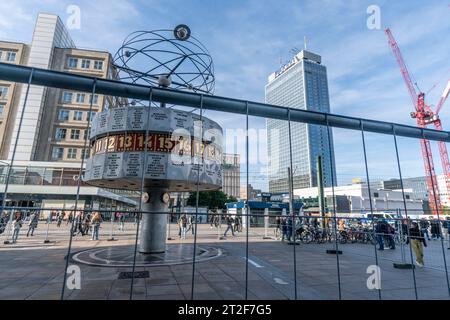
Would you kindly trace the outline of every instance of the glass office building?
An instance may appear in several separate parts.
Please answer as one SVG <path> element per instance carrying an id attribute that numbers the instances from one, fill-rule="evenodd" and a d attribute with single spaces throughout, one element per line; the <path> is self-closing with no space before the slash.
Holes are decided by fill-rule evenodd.
<path id="1" fill-rule="evenodd" d="M 266 103 L 298 109 L 326 112 L 330 112 L 329 98 L 326 67 L 321 64 L 321 57 L 313 53 L 303 50 L 296 55 L 293 60 L 276 72 L 270 75 L 265 90 Z M 299 123 L 292 123 L 291 125 L 294 189 L 313 187 L 317 186 L 317 157 L 321 154 L 323 161 L 324 186 L 329 187 L 332 183 L 332 174 L 336 182 L 336 172 L 331 170 L 330 162 L 331 156 L 334 164 L 334 156 L 333 137 L 331 132 L 331 154 L 330 156 L 327 128 L 322 126 Z M 289 133 L 288 122 L 274 119 L 266 119 L 268 139 L 269 178 L 269 189 L 271 193 L 279 193 L 288 192 L 287 168 L 290 167 Z"/>

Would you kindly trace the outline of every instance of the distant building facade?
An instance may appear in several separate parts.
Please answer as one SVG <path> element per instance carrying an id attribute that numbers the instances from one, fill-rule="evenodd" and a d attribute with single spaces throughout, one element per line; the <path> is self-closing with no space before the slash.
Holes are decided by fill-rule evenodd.
<path id="1" fill-rule="evenodd" d="M 321 56 L 304 50 L 295 56 L 293 60 L 279 71 L 270 75 L 265 90 L 265 97 L 266 103 L 298 109 L 325 112 L 330 112 L 330 108 L 326 67 L 321 64 Z M 336 182 L 336 174 L 329 164 L 334 160 L 333 134 L 330 130 L 330 142 L 328 135 L 327 128 L 323 126 L 292 122 L 291 126 L 292 146 L 292 167 L 294 188 L 305 188 L 317 186 L 317 174 L 316 163 L 318 155 L 322 156 L 323 166 L 324 186 L 332 186 L 332 176 Z M 290 159 L 289 133 L 288 122 L 274 119 L 266 119 L 268 141 L 269 177 L 269 193 L 282 193 L 288 191 L 287 168 L 291 166 Z"/>
<path id="2" fill-rule="evenodd" d="M 19 134 L 15 160 L 24 161 L 46 161 L 81 162 L 82 157 L 88 157 L 83 152 L 84 139 L 88 132 L 86 128 L 88 120 L 92 118 L 96 112 L 103 110 L 108 101 L 102 96 L 38 86 L 31 86 L 26 104 L 23 122 L 19 133 L 19 125 L 26 94 L 26 85 L 0 82 L 0 112 L 0 158 L 5 160 L 11 159 L 18 132 Z M 112 66 L 112 56 L 107 52 L 77 49 L 67 30 L 58 16 L 49 14 L 39 14 L 37 20 L 31 44 L 17 43 L 0 41 L 0 61 L 10 63 L 33 67 L 91 76 L 99 78 L 117 78 Z M 92 113 L 88 111 L 92 99 L 93 105 Z"/>
<path id="3" fill-rule="evenodd" d="M 88 134 L 88 122 L 95 114 L 113 104 L 109 97 L 82 92 L 71 91 L 32 85 L 27 95 L 27 85 L 0 81 L 0 201 L 8 205 L 25 206 L 71 208 L 75 201 L 82 157 L 89 158 L 89 153 L 84 154 L 84 141 Z M 0 62 L 103 78 L 116 79 L 117 75 L 112 66 L 112 58 L 109 52 L 78 49 L 58 15 L 40 13 L 37 18 L 31 44 L 0 41 Z M 133 207 L 138 203 L 127 196 L 137 197 L 132 193 L 111 191 L 89 186 L 81 182 L 79 208 L 85 207 L 99 209 Z M 5 199 L 6 178 L 9 174 L 9 188 Z M 16 142 L 14 162 L 11 168 L 13 152 Z M 25 107 L 22 123 L 20 115 Z M 92 112 L 88 109 L 92 100 Z"/>
<path id="4" fill-rule="evenodd" d="M 238 198 L 240 197 L 240 154 L 231 154 L 223 153 L 222 174 L 222 179 L 223 183 L 222 187 L 222 191 L 230 196 Z"/>

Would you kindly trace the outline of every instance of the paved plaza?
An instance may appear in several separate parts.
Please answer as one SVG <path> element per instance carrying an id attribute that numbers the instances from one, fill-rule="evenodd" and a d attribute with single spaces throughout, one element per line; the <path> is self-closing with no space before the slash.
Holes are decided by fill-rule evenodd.
<path id="1" fill-rule="evenodd" d="M 266 231 L 262 228 L 251 228 L 249 232 L 248 255 L 248 299 L 295 299 L 295 283 L 297 287 L 297 299 L 359 299 L 415 299 L 415 284 L 418 299 L 450 299 L 440 241 L 430 241 L 425 251 L 426 267 L 413 270 L 393 268 L 393 262 L 402 262 L 402 252 L 400 246 L 395 250 L 376 251 L 372 245 L 360 244 L 343 244 L 338 247 L 344 253 L 338 256 L 326 253 L 326 249 L 334 249 L 334 244 L 302 244 L 294 246 L 272 239 L 262 239 Z M 26 228 L 22 229 L 18 242 L 12 245 L 4 245 L 5 234 L 1 234 L 0 257 L 0 299 L 60 299 L 69 238 L 69 228 L 65 223 L 58 229 L 53 222 L 49 229 L 49 243 L 44 244 L 47 224 L 41 222 L 33 237 L 26 237 Z M 65 299 L 129 299 L 131 279 L 119 279 L 122 272 L 129 272 L 133 269 L 127 262 L 132 261 L 137 227 L 131 222 L 126 224 L 125 231 L 119 231 L 117 225 L 112 226 L 114 241 L 109 241 L 111 230 L 110 223 L 103 223 L 99 241 L 91 241 L 89 236 L 74 236 L 70 258 L 70 265 L 78 265 L 81 270 L 81 290 L 65 290 Z M 197 239 L 194 299 L 224 299 L 243 300 L 246 294 L 246 231 L 233 237 L 230 233 L 227 239 L 218 238 L 225 229 L 218 230 L 207 225 L 200 225 Z M 163 299 L 178 300 L 191 299 L 192 265 L 194 236 L 189 232 L 186 240 L 179 240 L 177 225 L 171 224 L 170 236 L 175 240 L 168 241 L 167 265 L 162 264 L 158 257 L 150 259 L 138 257 L 136 271 L 148 271 L 148 277 L 134 280 L 133 299 Z M 381 290 L 368 290 L 367 281 L 371 274 L 366 272 L 368 267 L 376 264 L 375 251 L 381 272 Z M 411 261 L 409 246 L 403 251 L 407 262 Z M 450 251 L 444 242 L 446 258 L 449 265 Z M 296 279 L 294 275 L 294 249 L 296 257 Z M 266 233 L 271 236 L 274 230 L 270 229 Z"/>

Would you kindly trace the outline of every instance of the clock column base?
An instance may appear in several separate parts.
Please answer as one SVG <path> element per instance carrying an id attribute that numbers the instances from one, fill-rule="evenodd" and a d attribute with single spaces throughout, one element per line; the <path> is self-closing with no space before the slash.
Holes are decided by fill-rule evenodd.
<path id="1" fill-rule="evenodd" d="M 154 188 L 150 188 L 145 190 L 149 196 L 148 202 L 142 200 L 142 215 L 140 233 L 139 252 L 145 254 L 162 253 L 166 251 L 167 228 L 167 215 L 169 211 L 168 207 L 168 203 L 164 203 L 162 199 L 164 194 L 167 193 L 167 189 Z"/>

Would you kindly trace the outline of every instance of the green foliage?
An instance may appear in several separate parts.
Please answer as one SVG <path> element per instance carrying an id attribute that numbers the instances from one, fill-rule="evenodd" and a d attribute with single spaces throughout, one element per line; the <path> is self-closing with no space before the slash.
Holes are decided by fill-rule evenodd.
<path id="1" fill-rule="evenodd" d="M 229 196 L 225 193 L 219 190 L 217 191 L 209 191 L 199 192 L 199 202 L 198 200 L 199 207 L 208 207 L 209 210 L 222 209 L 226 209 L 226 203 L 233 202 L 237 202 L 237 199 L 235 197 Z M 187 206 L 196 206 L 196 192 L 192 192 L 194 193 L 190 193 L 189 197 L 187 200 Z"/>

